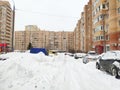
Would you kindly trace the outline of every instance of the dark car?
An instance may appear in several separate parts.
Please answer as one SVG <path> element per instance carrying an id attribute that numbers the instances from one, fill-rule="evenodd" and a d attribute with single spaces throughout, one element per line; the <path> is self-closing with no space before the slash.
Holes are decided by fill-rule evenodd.
<path id="1" fill-rule="evenodd" d="M 96 63 L 96 67 L 97 69 L 101 69 L 110 73 L 117 78 L 118 77 L 120 77 L 120 51 L 109 51 L 105 53 L 100 56 Z"/>

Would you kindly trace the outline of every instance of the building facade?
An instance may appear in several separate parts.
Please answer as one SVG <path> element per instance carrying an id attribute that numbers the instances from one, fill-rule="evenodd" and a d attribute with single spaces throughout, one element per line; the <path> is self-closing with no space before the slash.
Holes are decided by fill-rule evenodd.
<path id="1" fill-rule="evenodd" d="M 34 48 L 45 48 L 49 50 L 57 50 L 68 51 L 73 50 L 73 32 L 57 31 L 59 32 L 51 31 L 41 30 L 35 25 L 29 25 L 25 26 L 25 31 L 15 31 L 15 50 L 27 50 L 29 44 L 31 43 Z"/>
<path id="2" fill-rule="evenodd" d="M 120 9 L 119 11 L 120 7 L 120 1 L 118 0 L 92 0 L 93 6 L 93 12 L 92 10 L 93 16 L 93 30 L 94 34 L 93 38 L 94 38 L 93 42 L 94 42 L 93 46 L 98 53 L 107 52 L 105 51 L 114 50 L 119 50 L 120 48 L 120 39 L 119 41 L 120 35 Z"/>
<path id="3" fill-rule="evenodd" d="M 81 51 L 80 46 L 81 45 L 80 42 L 80 23 L 81 23 L 79 19 L 78 21 L 75 28 L 74 33 L 74 48 L 75 52 L 80 52 Z"/>
<path id="4" fill-rule="evenodd" d="M 12 40 L 12 10 L 9 2 L 7 1 L 0 1 L 0 43 L 8 45 L 7 46 L 7 47 L 3 49 L 11 48 Z"/>
<path id="5" fill-rule="evenodd" d="M 87 52 L 91 50 L 95 50 L 98 54 L 111 50 L 120 50 L 120 0 L 89 0 L 88 4 L 84 6 L 84 10 L 81 14 L 81 17 L 74 30 L 74 49 L 75 51 L 79 50 L 85 52 Z"/>
<path id="6" fill-rule="evenodd" d="M 18 49 L 22 49 L 22 45 L 24 45 L 24 50 L 26 50 L 29 43 L 33 43 L 33 47 L 44 47 L 48 49 L 63 50 L 68 51 L 83 52 L 87 52 L 93 50 L 94 50 L 99 54 L 111 50 L 120 50 L 120 0 L 89 0 L 88 4 L 84 6 L 84 10 L 81 14 L 81 18 L 79 19 L 73 32 L 68 32 L 62 31 L 58 32 L 41 30 L 35 26 L 32 29 L 32 26 L 27 26 L 27 27 L 24 32 L 24 34 L 21 32 L 19 32 L 22 36 L 23 34 L 25 38 L 21 39 L 21 41 L 22 43 L 24 39 L 24 44 L 21 43 L 21 48 L 15 48 Z M 16 40 L 15 40 L 16 42 L 18 41 Z M 17 43 L 16 45 L 18 46 Z M 34 29 L 35 27 L 35 31 Z M 16 36 L 17 38 L 17 35 Z"/>
<path id="7" fill-rule="evenodd" d="M 84 39 L 84 51 L 87 52 L 92 50 L 93 49 L 92 46 L 93 42 L 92 44 L 92 36 L 93 38 L 92 33 L 92 1 L 90 0 L 89 1 L 87 5 L 85 5 L 84 10 L 84 36 L 85 34 Z"/>
<path id="8" fill-rule="evenodd" d="M 93 42 L 92 41 L 92 1 L 90 0 L 86 6 L 85 4 L 84 10 L 85 11 L 81 13 L 81 17 L 76 26 L 74 32 L 74 36 L 75 34 L 74 39 L 75 37 L 74 42 L 74 47 L 75 51 L 82 52 L 87 52 L 93 49 L 92 46 Z"/>

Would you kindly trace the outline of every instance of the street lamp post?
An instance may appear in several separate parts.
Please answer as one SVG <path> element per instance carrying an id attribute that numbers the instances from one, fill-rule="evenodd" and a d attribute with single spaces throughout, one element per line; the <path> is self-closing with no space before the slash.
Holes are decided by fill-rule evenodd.
<path id="1" fill-rule="evenodd" d="M 12 0 L 13 4 L 13 17 L 12 21 L 13 19 L 12 23 L 13 21 L 12 28 L 12 46 L 11 44 L 12 48 L 12 51 L 14 51 L 14 31 L 15 19 L 15 4 L 14 0 Z"/>

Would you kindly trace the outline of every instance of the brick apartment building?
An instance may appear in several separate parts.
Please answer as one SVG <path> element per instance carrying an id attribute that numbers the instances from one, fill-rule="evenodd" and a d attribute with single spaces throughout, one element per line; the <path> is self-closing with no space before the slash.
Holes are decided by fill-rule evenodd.
<path id="1" fill-rule="evenodd" d="M 81 14 L 81 16 L 80 20 L 77 24 L 74 31 L 75 35 L 74 37 L 76 40 L 75 39 L 74 42 L 74 49 L 75 51 L 77 47 L 78 51 L 79 49 L 78 47 L 80 46 L 80 51 L 87 52 L 91 50 L 95 50 L 98 53 L 107 52 L 105 51 L 114 50 L 120 50 L 120 0 L 89 0 L 88 4 L 84 6 L 84 10 Z M 80 41 L 80 45 L 77 44 L 76 45 L 76 41 L 77 43 L 79 42 L 77 40 L 81 40 Z M 79 29 L 79 32 L 78 31 L 77 29 Z M 79 25 L 80 23 L 80 27 Z M 79 34 L 77 33 L 81 33 Z M 80 38 L 77 38 L 78 37 Z"/>
<path id="2" fill-rule="evenodd" d="M 95 49 L 98 53 L 100 53 L 111 50 L 120 50 L 120 0 L 92 0 L 93 8 L 93 12 L 92 10 L 93 16 L 93 26 L 94 34 L 93 39 L 94 37 L 93 45 Z"/>
<path id="3" fill-rule="evenodd" d="M 12 10 L 9 2 L 7 1 L 0 1 L 0 43 L 1 45 L 4 44 L 1 48 L 0 46 L 0 50 L 4 49 L 5 52 L 7 48 L 8 49 L 8 46 L 10 49 L 11 47 L 12 33 Z M 6 46 L 7 46 L 7 47 L 3 47 Z"/>
<path id="4" fill-rule="evenodd" d="M 92 1 L 90 0 L 88 3 L 88 5 L 85 5 L 84 10 L 85 11 L 81 13 L 81 17 L 76 26 L 74 32 L 75 34 L 74 35 L 75 39 L 74 42 L 75 40 L 74 45 L 75 51 L 89 52 L 87 51 L 92 50 Z"/>
<path id="5" fill-rule="evenodd" d="M 120 0 L 89 0 L 88 4 L 84 6 L 83 12 L 81 14 L 81 18 L 79 19 L 73 32 L 67 32 L 63 31 L 59 32 L 49 31 L 41 30 L 35 26 L 37 28 L 34 30 L 30 28 L 33 26 L 26 26 L 26 27 L 25 31 L 21 32 L 16 32 L 16 49 L 22 49 L 23 45 L 24 47 L 24 50 L 27 49 L 29 42 L 32 42 L 33 46 L 36 47 L 45 47 L 49 49 L 64 50 L 68 51 L 71 50 L 78 52 L 82 51 L 83 52 L 87 52 L 91 50 L 95 50 L 96 52 L 100 54 L 100 53 L 105 52 L 111 50 L 120 50 Z M 18 46 L 17 44 L 19 40 L 17 38 L 19 33 L 22 33 L 19 35 L 24 35 L 23 41 L 21 38 L 21 47 L 18 48 L 17 46 Z M 20 43 L 19 44 L 20 46 Z M 23 42 L 23 44 L 22 43 Z"/>
<path id="6" fill-rule="evenodd" d="M 73 32 L 58 31 L 58 32 L 51 31 L 41 30 L 35 25 L 29 25 L 25 26 L 25 31 L 15 31 L 15 50 L 27 50 L 27 48 L 29 44 L 30 43 L 31 43 L 33 47 L 38 48 L 45 48 L 49 50 L 63 50 L 68 51 L 73 50 L 73 40 L 72 35 L 73 37 Z"/>

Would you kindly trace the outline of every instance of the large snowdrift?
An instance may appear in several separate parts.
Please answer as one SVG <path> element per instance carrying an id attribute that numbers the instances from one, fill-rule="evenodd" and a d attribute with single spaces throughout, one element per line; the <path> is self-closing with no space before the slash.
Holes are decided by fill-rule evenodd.
<path id="1" fill-rule="evenodd" d="M 77 59 L 77 60 L 72 57 L 66 56 L 63 54 L 58 54 L 58 56 L 51 57 L 47 56 L 46 56 L 42 53 L 34 54 L 26 53 L 12 52 L 14 53 L 9 53 L 0 55 L 0 58 L 6 58 L 6 60 L 2 61 L 0 61 L 0 90 L 119 90 L 120 88 L 120 80 L 118 79 L 116 79 L 110 75 L 105 73 L 106 72 L 97 71 L 99 70 L 95 69 L 95 62 L 91 62 L 87 64 L 83 64 L 81 59 Z"/>

